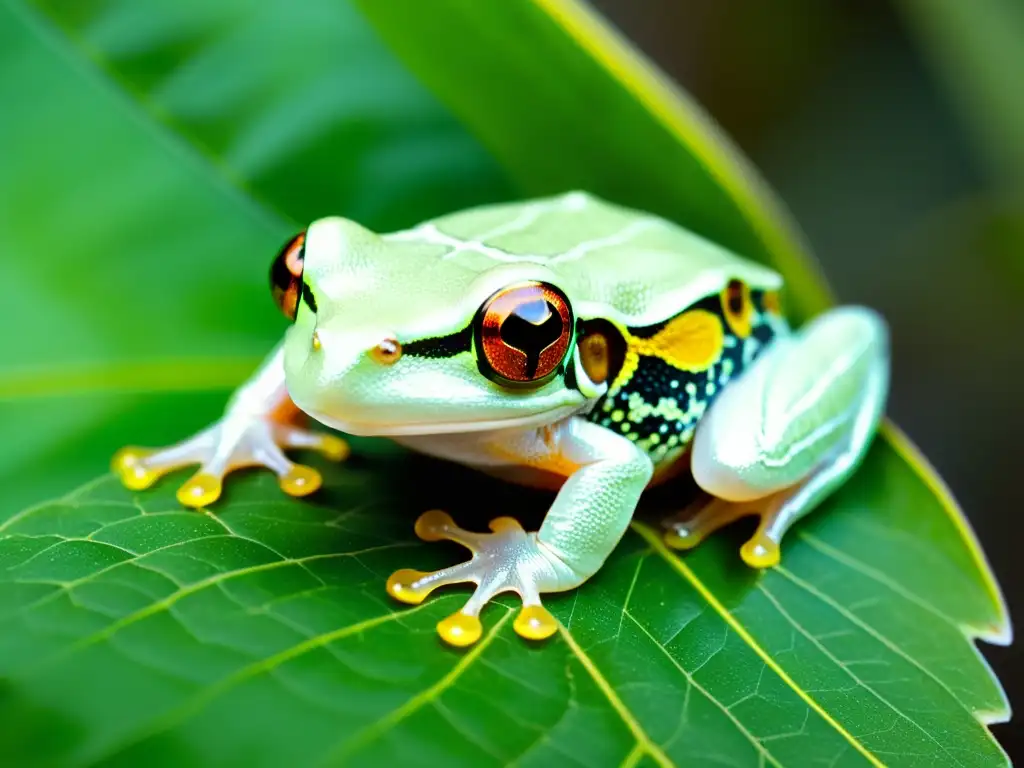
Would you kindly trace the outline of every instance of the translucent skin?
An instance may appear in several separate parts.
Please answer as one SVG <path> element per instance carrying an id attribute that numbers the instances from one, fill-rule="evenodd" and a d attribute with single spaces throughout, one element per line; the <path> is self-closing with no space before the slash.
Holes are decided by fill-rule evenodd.
<path id="1" fill-rule="evenodd" d="M 870 311 L 854 308 L 835 310 L 794 336 L 768 301 L 781 286 L 781 277 L 659 218 L 609 205 L 580 192 L 553 198 L 473 209 L 382 237 L 340 217 L 317 220 L 307 229 L 303 257 L 303 295 L 284 341 L 233 397 L 222 420 L 188 441 L 161 451 L 128 450 L 114 460 L 128 486 L 142 489 L 170 469 L 192 462 L 202 466 L 178 496 L 187 506 L 206 506 L 219 496 L 222 476 L 237 466 L 263 464 L 279 474 L 283 491 L 301 496 L 319 487 L 319 475 L 286 459 L 282 448 L 315 447 L 334 459 L 348 453 L 338 438 L 293 427 L 280 407 L 290 401 L 318 421 L 350 434 L 391 437 L 415 450 L 469 465 L 519 483 L 555 478 L 558 492 L 539 532 L 526 532 L 508 517 L 492 521 L 490 533 L 467 533 L 442 513 L 428 512 L 415 526 L 420 538 L 458 540 L 474 553 L 468 562 L 431 574 L 401 568 L 386 585 L 395 599 L 418 603 L 438 586 L 467 580 L 478 586 L 464 608 L 438 626 L 444 639 L 463 646 L 479 637 L 479 611 L 496 593 L 515 590 L 525 602 L 515 630 L 530 640 L 549 636 L 558 626 L 541 605 L 540 594 L 575 588 L 598 571 L 621 537 L 656 466 L 677 460 L 692 439 L 695 479 L 710 496 L 692 514 L 669 522 L 668 543 L 686 548 L 740 514 L 762 514 L 762 526 L 741 553 L 752 567 L 773 564 L 784 531 L 843 481 L 858 463 L 881 416 L 889 376 L 885 325 Z M 512 285 L 532 281 L 551 286 L 563 296 L 579 322 L 605 321 L 624 346 L 621 367 L 592 381 L 575 340 L 553 376 L 534 386 L 506 386 L 488 373 L 472 340 L 474 319 L 490 297 Z M 701 376 L 705 391 L 682 413 L 679 388 Z M 673 424 L 678 436 L 671 452 L 656 438 Z M 616 407 L 603 407 L 619 394 L 623 412 L 613 424 Z M 660 375 L 646 382 L 652 365 Z"/>

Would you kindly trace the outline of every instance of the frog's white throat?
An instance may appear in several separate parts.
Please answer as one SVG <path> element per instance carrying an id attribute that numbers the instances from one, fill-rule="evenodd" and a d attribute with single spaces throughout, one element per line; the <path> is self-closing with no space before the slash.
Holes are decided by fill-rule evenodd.
<path id="1" fill-rule="evenodd" d="M 540 413 L 504 418 L 473 421 L 469 420 L 463 421 L 403 423 L 362 422 L 350 419 L 339 419 L 312 409 L 304 408 L 301 402 L 295 404 L 310 416 L 325 425 L 349 435 L 365 437 L 394 437 L 470 433 L 539 427 L 557 422 L 589 408 L 592 404 L 588 403 L 582 408 L 578 405 L 569 405 Z"/>

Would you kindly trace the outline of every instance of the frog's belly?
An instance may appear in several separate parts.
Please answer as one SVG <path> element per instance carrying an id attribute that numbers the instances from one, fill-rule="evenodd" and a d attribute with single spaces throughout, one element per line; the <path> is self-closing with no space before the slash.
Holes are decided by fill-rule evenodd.
<path id="1" fill-rule="evenodd" d="M 540 431 L 531 429 L 519 431 L 407 436 L 396 438 L 396 442 L 421 453 L 465 465 L 512 483 L 542 489 L 557 490 L 578 466 L 554 452 L 545 450 L 543 440 L 535 437 Z"/>
<path id="2" fill-rule="evenodd" d="M 477 466 L 478 469 L 507 482 L 538 489 L 557 491 L 571 473 L 565 466 L 553 466 L 549 468 L 518 465 L 505 465 L 501 466 Z M 661 462 L 656 468 L 648 487 L 654 486 L 688 472 L 690 467 L 689 452 L 672 461 Z"/>
<path id="3" fill-rule="evenodd" d="M 426 435 L 395 438 L 400 444 L 424 454 L 463 464 L 510 483 L 546 490 L 558 490 L 568 477 L 580 467 L 556 452 L 536 451 L 524 451 L 522 445 L 516 445 L 523 439 L 524 434 L 469 433 L 465 434 Z M 659 462 L 649 485 L 655 485 L 689 470 L 689 451 L 670 459 Z"/>

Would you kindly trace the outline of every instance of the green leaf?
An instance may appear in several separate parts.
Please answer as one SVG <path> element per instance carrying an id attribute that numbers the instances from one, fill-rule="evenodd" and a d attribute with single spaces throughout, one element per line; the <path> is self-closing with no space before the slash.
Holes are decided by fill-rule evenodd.
<path id="1" fill-rule="evenodd" d="M 226 393 L 281 329 L 264 287 L 269 256 L 299 222 L 331 210 L 386 228 L 508 193 L 484 154 L 395 66 L 344 2 L 228 2 L 28 3 L 0 5 L 0 103 L 18 105 L 18 119 L 0 121 L 5 156 L 0 195 L 11 216 L 0 220 L 1 273 L 10 287 L 5 318 L 12 329 L 31 321 L 32 333 L 12 334 L 0 371 L 0 414 L 8 435 L 0 477 L 7 487 L 0 528 L 0 763 L 14 765 L 550 764 L 555 761 L 594 765 L 1004 764 L 1004 757 L 981 723 L 1008 717 L 1009 704 L 969 638 L 1009 639 L 1002 599 L 966 523 L 911 445 L 894 431 L 877 443 L 856 478 L 790 535 L 782 566 L 759 576 L 737 559 L 743 531 L 726 531 L 684 558 L 665 551 L 648 523 L 638 522 L 600 573 L 581 589 L 546 600 L 563 625 L 561 636 L 529 647 L 509 627 L 515 601 L 504 598 L 485 612 L 485 639 L 465 653 L 442 647 L 433 627 L 465 598 L 455 590 L 410 610 L 389 602 L 383 581 L 395 567 L 439 568 L 460 556 L 454 547 L 416 542 L 411 523 L 423 509 L 442 506 L 473 528 L 502 513 L 536 525 L 549 497 L 508 487 L 468 471 L 361 442 L 350 464 L 325 470 L 326 489 L 310 501 L 284 499 L 266 472 L 235 477 L 212 513 L 186 512 L 173 499 L 177 475 L 150 492 L 133 495 L 101 472 L 111 452 L 123 442 L 163 444 L 213 419 Z M 763 187 L 698 115 L 597 21 L 571 3 L 390 2 L 363 5 L 384 35 L 531 193 L 577 185 L 669 215 L 784 269 L 800 317 L 823 307 L 826 296 Z"/>
<path id="2" fill-rule="evenodd" d="M 789 307 L 797 317 L 806 318 L 829 305 L 829 291 L 788 224 L 788 216 L 755 172 L 706 114 L 661 73 L 645 63 L 627 42 L 572 0 L 536 0 L 504 4 L 499 8 L 469 0 L 444 0 L 428 5 L 412 0 L 354 0 L 408 65 L 479 137 L 527 193 L 541 196 L 577 186 L 610 199 L 663 215 L 739 253 L 768 262 L 786 273 Z"/>
<path id="3" fill-rule="evenodd" d="M 298 15 L 288 0 L 217 2 L 15 2 L 0 6 L 0 97 L 13 117 L 0 120 L 0 145 L 8 148 L 0 171 L 0 279 L 10 287 L 1 310 L 8 328 L 31 322 L 35 332 L 6 335 L 0 380 L 0 419 L 21 440 L 1 446 L 0 482 L 14 489 L 0 501 L 0 511 L 84 481 L 105 469 L 109 452 L 134 433 L 138 440 L 170 438 L 213 418 L 223 405 L 212 397 L 197 414 L 160 414 L 165 429 L 156 433 L 152 417 L 133 419 L 132 409 L 161 410 L 134 393 L 231 387 L 249 373 L 285 327 L 266 287 L 270 259 L 283 242 L 315 216 L 341 212 L 384 230 L 483 200 L 503 199 L 507 188 L 492 160 L 385 51 L 353 7 L 331 0 L 307 3 Z M 48 398 L 26 409 L 20 401 L 28 396 Z"/>
<path id="4" fill-rule="evenodd" d="M 967 4 L 956 0 L 903 0 L 896 5 L 901 8 L 912 33 L 916 35 L 930 64 L 952 97 L 962 119 L 974 137 L 979 153 L 988 166 L 993 177 L 1018 193 L 1024 192 L 1024 102 L 1020 97 L 1020 72 L 1024 56 L 1024 6 L 1017 0 L 976 0 Z"/>

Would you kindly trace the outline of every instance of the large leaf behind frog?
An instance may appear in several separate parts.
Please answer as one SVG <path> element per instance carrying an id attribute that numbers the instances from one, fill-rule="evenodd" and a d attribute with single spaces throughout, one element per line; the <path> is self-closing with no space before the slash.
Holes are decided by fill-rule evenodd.
<path id="1" fill-rule="evenodd" d="M 902 764 L 998 764 L 1004 759 L 978 720 L 1005 718 L 1006 700 L 965 635 L 1006 636 L 1008 625 L 994 584 L 958 516 L 930 478 L 881 440 L 854 481 L 790 536 L 782 567 L 759 576 L 738 563 L 741 532 L 724 533 L 683 559 L 665 552 L 649 528 L 638 524 L 596 578 L 579 590 L 547 601 L 565 627 L 559 639 L 531 648 L 510 632 L 511 600 L 488 609 L 485 640 L 466 653 L 440 647 L 432 628 L 460 599 L 446 595 L 411 610 L 388 603 L 382 582 L 395 566 L 437 567 L 462 555 L 453 549 L 415 543 L 410 524 L 428 506 L 444 506 L 466 525 L 512 513 L 535 525 L 548 500 L 448 466 L 380 452 L 325 472 L 327 489 L 306 503 L 283 499 L 265 473 L 237 478 L 212 514 L 185 512 L 173 501 L 174 478 L 149 494 L 130 494 L 101 472 L 110 450 L 121 442 L 172 440 L 215 416 L 225 394 L 213 390 L 236 381 L 279 331 L 265 295 L 266 260 L 294 223 L 333 210 L 384 228 L 506 193 L 485 157 L 387 57 L 345 3 L 217 3 L 12 3 L 0 8 L 0 95 L 20 116 L 0 119 L 0 134 L 13 159 L 0 173 L 4 205 L 19 215 L 0 222 L 6 284 L 21 286 L 7 305 L 15 334 L 0 383 L 6 431 L 4 481 L 33 506 L 10 505 L 0 532 L 0 756 L 5 764 L 507 764 Z M 601 27 L 571 4 L 388 1 L 364 5 L 387 38 L 472 127 L 528 193 L 578 185 L 659 211 L 787 271 L 794 303 L 805 314 L 823 306 L 824 297 L 778 217 L 692 107 L 645 83 L 644 69 Z M 600 148 L 597 166 L 571 148 Z M 671 505 L 686 500 L 681 488 L 655 501 Z"/>

